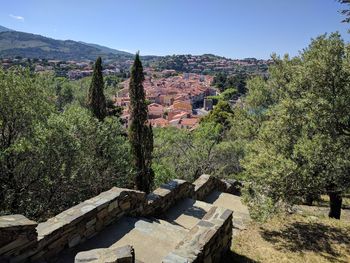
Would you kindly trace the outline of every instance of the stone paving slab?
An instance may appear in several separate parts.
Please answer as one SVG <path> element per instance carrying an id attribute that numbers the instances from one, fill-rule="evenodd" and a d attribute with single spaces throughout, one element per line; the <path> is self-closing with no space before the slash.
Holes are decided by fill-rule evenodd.
<path id="1" fill-rule="evenodd" d="M 151 219 L 127 217 L 123 217 L 115 223 L 108 227 L 92 238 L 70 251 L 64 251 L 59 257 L 58 263 L 74 263 L 74 258 L 78 252 L 83 251 L 100 248 L 115 248 L 130 245 L 134 248 L 136 259 L 145 263 L 161 262 L 164 257 L 182 240 L 188 231 L 181 227 L 158 219 Z"/>
<path id="2" fill-rule="evenodd" d="M 242 203 L 241 198 L 241 197 L 221 192 L 217 191 L 213 191 L 211 194 L 206 197 L 205 202 L 209 203 L 215 206 L 222 207 L 229 209 L 233 211 L 233 223 L 234 227 L 241 229 L 244 229 L 246 224 L 251 220 L 247 206 Z"/>
<path id="3" fill-rule="evenodd" d="M 190 229 L 198 223 L 204 216 L 208 212 L 212 205 L 204 202 L 188 198 L 186 198 L 175 205 L 165 212 L 164 219 L 175 224 L 177 224 L 187 229 Z"/>
<path id="4" fill-rule="evenodd" d="M 133 246 L 135 250 L 136 259 L 146 263 L 161 262 L 164 257 L 170 252 L 175 249 L 177 244 L 182 241 L 188 231 L 185 230 L 179 226 L 173 225 L 161 220 L 156 220 L 152 221 L 144 219 L 146 220 L 138 220 L 135 224 L 135 228 L 124 236 L 111 247 L 123 246 L 129 244 Z"/>

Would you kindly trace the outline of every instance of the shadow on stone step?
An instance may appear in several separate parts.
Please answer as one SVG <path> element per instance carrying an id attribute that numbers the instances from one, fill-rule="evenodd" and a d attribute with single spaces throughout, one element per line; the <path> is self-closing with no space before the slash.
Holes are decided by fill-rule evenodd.
<path id="1" fill-rule="evenodd" d="M 178 203 L 167 211 L 163 216 L 164 219 L 168 221 L 173 221 L 175 220 L 182 215 L 185 215 L 197 218 L 198 219 L 202 219 L 206 213 L 207 211 L 202 208 L 195 205 L 196 201 L 196 200 L 191 199 L 187 198 L 189 199 L 185 199 Z"/>
<path id="2" fill-rule="evenodd" d="M 108 248 L 119 240 L 133 229 L 135 228 L 135 223 L 139 220 L 136 218 L 128 217 L 124 217 L 115 223 L 109 226 L 103 230 L 95 236 L 81 244 L 70 250 L 65 250 L 60 254 L 58 255 L 58 259 L 57 263 L 67 263 L 74 262 L 74 257 L 78 252 L 83 251 L 100 248 Z"/>
<path id="3" fill-rule="evenodd" d="M 221 192 L 217 191 L 215 191 L 211 192 L 205 199 L 205 203 L 206 202 L 213 204 L 220 196 Z"/>

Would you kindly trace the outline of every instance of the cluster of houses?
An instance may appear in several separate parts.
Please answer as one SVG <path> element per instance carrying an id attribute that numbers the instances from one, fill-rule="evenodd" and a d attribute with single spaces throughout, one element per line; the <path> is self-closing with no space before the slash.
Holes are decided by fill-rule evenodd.
<path id="1" fill-rule="evenodd" d="M 146 99 L 148 102 L 148 122 L 154 127 L 164 127 L 171 126 L 181 128 L 194 129 L 198 124 L 201 117 L 195 113 L 194 109 L 202 107 L 206 97 L 216 95 L 216 90 L 210 86 L 214 77 L 190 73 L 183 73 L 185 74 L 175 76 L 158 78 L 151 74 L 146 74 L 143 84 L 146 94 Z M 130 101 L 128 88 L 129 86 L 129 79 L 122 83 L 123 87 L 114 98 L 115 104 L 124 108 L 122 117 L 127 127 L 130 118 L 129 105 Z M 210 108 L 205 109 L 210 111 Z"/>
<path id="2" fill-rule="evenodd" d="M 93 61 L 83 61 L 67 60 L 69 61 L 58 60 L 20 58 L 5 58 L 0 60 L 0 64 L 4 69 L 9 68 L 12 66 L 22 66 L 26 67 L 29 66 L 33 67 L 34 71 L 40 73 L 47 72 L 54 73 L 58 76 L 67 77 L 70 79 L 79 79 L 84 77 L 91 76 L 93 72 Z M 128 67 L 132 61 L 128 61 L 124 62 L 117 62 L 111 63 L 104 65 L 103 75 L 111 75 L 115 74 L 120 73 L 121 69 Z"/>

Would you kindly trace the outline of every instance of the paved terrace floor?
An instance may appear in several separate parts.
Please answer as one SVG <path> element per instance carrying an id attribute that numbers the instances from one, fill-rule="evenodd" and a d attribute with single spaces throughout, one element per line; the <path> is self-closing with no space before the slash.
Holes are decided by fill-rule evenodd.
<path id="1" fill-rule="evenodd" d="M 199 201 L 188 198 L 181 201 L 167 211 L 162 217 L 162 219 L 150 219 L 142 218 L 124 217 L 114 223 L 89 240 L 79 245 L 72 250 L 65 250 L 59 257 L 58 263 L 72 263 L 76 254 L 80 251 L 91 250 L 91 249 L 111 247 L 119 247 L 125 245 L 132 245 L 135 250 L 136 260 L 146 263 L 153 263 L 162 262 L 162 260 L 169 252 L 173 251 L 177 244 L 184 238 L 186 234 L 206 213 L 213 206 L 218 206 L 233 210 L 233 223 L 236 228 L 244 228 L 244 223 L 249 221 L 249 214 L 246 206 L 241 203 L 240 197 L 220 192 L 214 191 L 203 201 Z"/>

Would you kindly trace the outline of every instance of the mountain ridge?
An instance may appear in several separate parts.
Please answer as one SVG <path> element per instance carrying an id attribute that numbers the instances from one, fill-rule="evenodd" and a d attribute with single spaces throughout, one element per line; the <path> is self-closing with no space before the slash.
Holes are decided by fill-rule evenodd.
<path id="1" fill-rule="evenodd" d="M 15 31 L 13 30 L 0 25 L 0 32 L 2 32 Z"/>
<path id="2" fill-rule="evenodd" d="M 16 31 L 0 26 L 0 57 L 5 58 L 9 58 L 19 56 L 29 58 L 62 59 L 60 60 L 94 60 L 99 56 L 105 59 L 108 59 L 122 57 L 130 57 L 133 55 L 127 52 L 109 48 L 104 46 L 71 40 L 59 40 L 43 36 L 42 35 Z"/>

